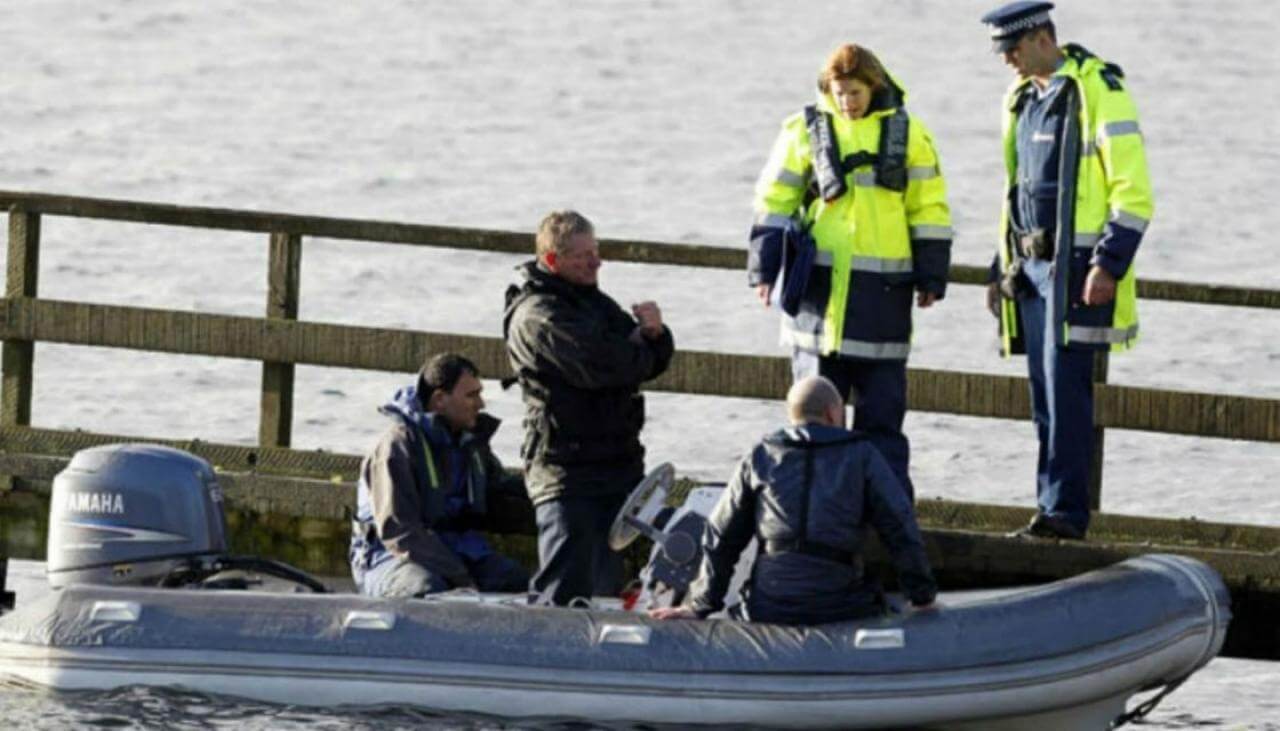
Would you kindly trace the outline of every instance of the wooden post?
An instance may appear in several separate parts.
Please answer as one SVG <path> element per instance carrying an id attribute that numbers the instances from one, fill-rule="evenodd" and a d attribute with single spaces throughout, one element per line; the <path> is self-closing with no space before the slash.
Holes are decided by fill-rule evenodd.
<path id="1" fill-rule="evenodd" d="M 1094 419 L 1092 461 L 1090 473 L 1089 498 L 1090 511 L 1096 512 L 1100 510 L 1101 504 L 1102 478 L 1104 455 L 1104 444 L 1105 428 L 1097 425 L 1097 391 L 1095 387 L 1094 392 Z M 1103 351 L 1095 353 L 1092 378 L 1094 385 L 1107 384 L 1109 360 L 1109 351 Z"/>
<path id="2" fill-rule="evenodd" d="M 6 298 L 35 297 L 37 292 L 40 228 L 40 214 L 26 212 L 16 205 L 10 209 L 5 292 Z M 34 342 L 22 340 L 5 340 L 0 355 L 0 368 L 2 375 L 0 410 L 0 426 L 25 426 L 30 424 L 33 381 Z M 0 478 L 0 492 L 12 490 L 14 481 L 13 476 L 3 474 Z"/>
<path id="3" fill-rule="evenodd" d="M 269 260 L 267 318 L 297 320 L 300 291 L 300 264 L 302 249 L 302 237 L 297 234 L 277 232 L 271 234 Z M 262 447 L 286 447 L 290 445 L 293 412 L 294 364 L 263 361 L 259 443 Z"/>

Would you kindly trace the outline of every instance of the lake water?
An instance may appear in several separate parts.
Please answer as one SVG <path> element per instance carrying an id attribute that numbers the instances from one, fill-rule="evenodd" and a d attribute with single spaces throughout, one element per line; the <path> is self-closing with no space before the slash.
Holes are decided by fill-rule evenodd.
<path id="1" fill-rule="evenodd" d="M 816 70 L 831 47 L 851 39 L 873 47 L 909 91 L 911 112 L 934 131 L 950 188 L 957 263 L 989 261 L 1000 193 L 999 99 L 1009 80 L 977 21 L 987 3 L 955 1 L 752 3 L 744 0 L 475 3 L 405 0 L 370 3 L 130 1 L 4 1 L 7 62 L 0 88 L 0 188 L 527 231 L 551 208 L 575 207 L 595 220 L 600 236 L 745 246 L 752 186 L 782 118 L 809 101 Z M 1274 250 L 1270 187 L 1280 159 L 1271 131 L 1280 111 L 1278 15 L 1269 2 L 1078 1 L 1058 9 L 1059 33 L 1122 65 L 1139 107 L 1157 196 L 1157 215 L 1136 262 L 1143 277 L 1275 287 L 1280 273 Z M 40 344 L 33 412 L 36 426 L 242 443 L 255 440 L 260 367 L 255 363 Z M 266 299 L 266 236 L 44 218 L 39 287 L 43 297 L 258 316 Z M 519 257 L 308 239 L 303 253 L 302 319 L 497 335 L 502 292 Z M 1280 525 L 1280 446 L 1108 431 L 1104 509 L 1114 512 Z M 1145 302 L 1139 349 L 1111 360 L 1112 383 L 1280 398 L 1276 313 Z M 1034 435 L 1029 424 L 911 413 L 912 468 L 919 496 L 1031 505 Z M 756 307 L 740 273 L 606 264 L 601 281 L 621 302 L 657 298 L 682 348 L 778 355 L 776 315 Z M 432 725 L 471 728 L 472 720 L 345 716 L 141 691 L 74 699 L 0 691 L 0 717 L 34 725 L 258 725 Z M 645 436 L 652 457 L 697 477 L 721 479 L 746 447 L 781 417 L 777 403 L 654 394 Z M 406 376 L 299 367 L 294 444 L 355 453 L 367 448 L 382 425 L 374 409 Z M 1280 666 L 1219 660 L 1164 702 L 1151 728 L 1277 728 Z M 1025 365 L 994 358 L 995 336 L 978 288 L 954 286 L 943 304 L 919 315 L 912 365 L 1019 375 Z M 490 410 L 508 422 L 495 441 L 500 455 L 512 462 L 520 436 L 518 395 L 488 383 Z"/>

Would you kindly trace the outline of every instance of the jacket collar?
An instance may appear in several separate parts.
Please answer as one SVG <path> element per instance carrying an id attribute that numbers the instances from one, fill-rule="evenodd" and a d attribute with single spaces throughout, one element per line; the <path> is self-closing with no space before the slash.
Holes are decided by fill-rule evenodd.
<path id="1" fill-rule="evenodd" d="M 1064 59 L 1052 76 L 1056 77 L 1065 77 L 1078 82 L 1088 75 L 1096 72 L 1105 66 L 1105 62 L 1084 47 L 1074 43 L 1070 43 L 1061 47 Z M 1033 85 L 1033 80 L 1029 77 L 1019 77 L 1012 83 L 1006 96 L 1006 109 L 1012 112 L 1017 106 L 1021 95 L 1028 87 Z"/>
<path id="2" fill-rule="evenodd" d="M 416 385 L 410 385 L 397 390 L 391 401 L 381 407 L 379 411 L 388 416 L 401 419 L 418 427 L 432 444 L 443 446 L 454 443 L 448 428 L 436 414 L 423 410 L 416 394 Z M 478 416 L 476 426 L 471 430 L 462 432 L 456 441 L 459 446 L 465 445 L 474 440 L 487 444 L 502 422 L 484 411 Z"/>
<path id="3" fill-rule="evenodd" d="M 526 287 L 534 290 L 574 297 L 584 297 L 595 293 L 599 288 L 595 285 L 578 285 L 571 283 L 559 276 L 548 271 L 536 259 L 520 265 L 517 269 L 525 277 Z"/>
<path id="4" fill-rule="evenodd" d="M 455 439 L 441 418 L 437 414 L 430 412 L 423 412 L 416 422 L 422 430 L 428 441 L 437 446 L 453 446 L 464 447 L 472 443 L 479 444 L 488 443 L 502 421 L 484 412 L 478 415 L 476 425 L 473 429 L 460 432 Z"/>
<path id="5" fill-rule="evenodd" d="M 859 432 L 815 423 L 808 423 L 801 425 L 796 425 L 779 430 L 765 438 L 765 442 L 785 446 L 801 447 L 808 446 L 819 446 L 852 441 L 862 438 L 863 434 Z"/>

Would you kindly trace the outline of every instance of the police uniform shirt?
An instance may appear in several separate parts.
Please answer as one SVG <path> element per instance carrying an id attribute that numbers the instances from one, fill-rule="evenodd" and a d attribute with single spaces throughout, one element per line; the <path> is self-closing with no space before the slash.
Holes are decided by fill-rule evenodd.
<path id="1" fill-rule="evenodd" d="M 1021 233 L 1040 231 L 1052 232 L 1056 224 L 1060 147 L 1060 140 L 1064 125 L 1063 89 L 1066 83 L 1065 77 L 1054 76 L 1043 90 L 1035 85 L 1023 101 L 1016 128 L 1017 174 L 1018 187 L 1015 210 L 1012 220 L 1015 229 Z"/>

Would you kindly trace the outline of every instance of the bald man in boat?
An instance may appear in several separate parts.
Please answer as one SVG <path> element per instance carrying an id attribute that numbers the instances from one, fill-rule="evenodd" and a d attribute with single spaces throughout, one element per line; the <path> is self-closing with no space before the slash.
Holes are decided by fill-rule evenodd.
<path id="1" fill-rule="evenodd" d="M 931 608 L 937 592 L 910 500 L 883 456 L 862 433 L 844 429 L 844 403 L 832 382 L 816 375 L 796 382 L 788 392 L 787 403 L 791 426 L 766 436 L 740 464 L 709 518 L 703 539 L 703 556 L 698 576 L 682 606 L 650 610 L 650 615 L 658 619 L 703 618 L 721 609 L 738 556 L 755 536 L 760 539 L 760 551 L 753 566 L 749 592 L 744 589 L 747 620 L 803 626 L 851 620 L 883 614 L 887 606 L 877 581 L 864 575 L 861 544 L 865 525 L 873 528 L 892 557 L 901 588 L 914 609 Z"/>

